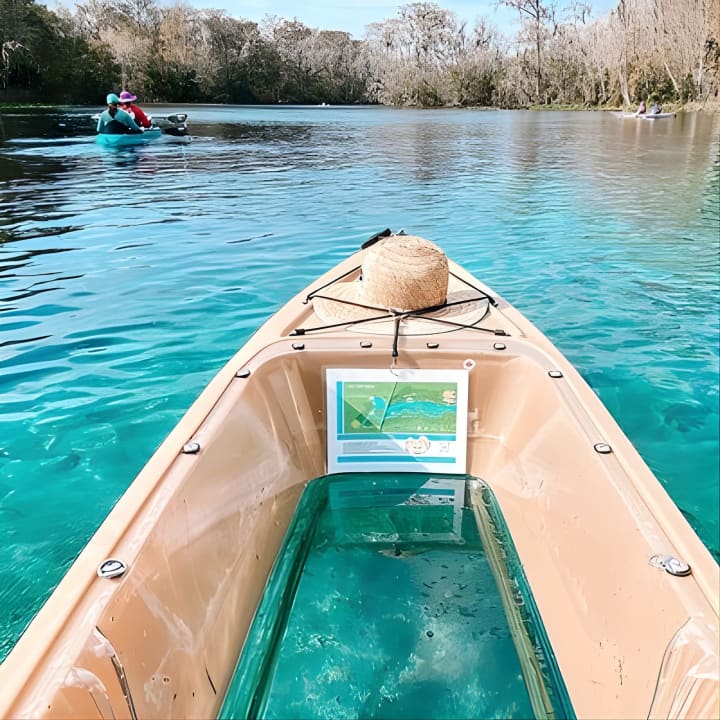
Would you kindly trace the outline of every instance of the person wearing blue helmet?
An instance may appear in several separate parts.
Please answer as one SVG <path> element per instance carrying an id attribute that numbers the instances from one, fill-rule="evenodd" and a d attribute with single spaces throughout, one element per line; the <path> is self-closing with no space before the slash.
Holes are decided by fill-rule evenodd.
<path id="1" fill-rule="evenodd" d="M 106 98 L 107 108 L 99 117 L 97 127 L 97 132 L 103 134 L 115 134 L 142 133 L 143 131 L 137 124 L 130 114 L 119 108 L 119 98 L 115 93 L 109 93 Z"/>

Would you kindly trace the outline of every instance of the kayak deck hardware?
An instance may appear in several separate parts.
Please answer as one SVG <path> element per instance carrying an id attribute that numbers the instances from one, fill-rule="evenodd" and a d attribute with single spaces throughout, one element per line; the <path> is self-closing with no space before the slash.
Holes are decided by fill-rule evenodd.
<path id="1" fill-rule="evenodd" d="M 692 570 L 689 564 L 673 555 L 655 555 L 650 558 L 650 565 L 664 570 L 674 576 L 683 577 L 691 574 Z"/>
<path id="2" fill-rule="evenodd" d="M 98 577 L 110 579 L 118 577 L 122 575 L 126 572 L 127 568 L 126 564 L 122 561 L 114 558 L 105 559 L 98 567 L 97 572 Z"/>

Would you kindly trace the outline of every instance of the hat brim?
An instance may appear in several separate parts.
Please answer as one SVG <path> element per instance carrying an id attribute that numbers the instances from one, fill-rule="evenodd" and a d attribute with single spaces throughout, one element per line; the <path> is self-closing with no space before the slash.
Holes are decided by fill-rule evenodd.
<path id="1" fill-rule="evenodd" d="M 374 334 L 395 334 L 395 314 L 401 315 L 399 335 L 419 335 L 445 333 L 456 330 L 458 325 L 476 325 L 487 314 L 489 302 L 487 298 L 451 276 L 449 284 L 446 305 L 430 312 L 419 310 L 406 312 L 368 305 L 362 294 L 361 281 L 340 282 L 326 288 L 314 296 L 312 301 L 315 314 L 325 323 L 332 325 L 347 323 L 349 330 Z"/>
<path id="2" fill-rule="evenodd" d="M 128 97 L 120 98 L 119 102 L 122 103 L 130 102 L 134 102 L 138 98 L 135 96 L 132 96 Z"/>

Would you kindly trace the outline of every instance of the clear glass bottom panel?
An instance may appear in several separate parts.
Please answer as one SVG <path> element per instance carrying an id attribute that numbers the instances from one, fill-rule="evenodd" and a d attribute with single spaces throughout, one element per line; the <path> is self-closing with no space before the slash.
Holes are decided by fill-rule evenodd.
<path id="1" fill-rule="evenodd" d="M 220 715 L 224 718 L 410 718 L 415 719 L 569 717 L 573 714 L 518 562 L 502 522 L 487 487 L 475 479 L 414 474 L 332 475 L 312 482 L 303 495 L 266 588 Z M 496 545 L 489 553 L 484 546 L 489 542 Z"/>

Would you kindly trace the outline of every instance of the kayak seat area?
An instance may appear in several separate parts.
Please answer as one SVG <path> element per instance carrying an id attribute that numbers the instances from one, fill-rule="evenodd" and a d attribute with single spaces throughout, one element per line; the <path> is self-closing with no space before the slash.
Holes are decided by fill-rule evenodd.
<path id="1" fill-rule="evenodd" d="M 344 473 L 311 480 L 302 495 L 269 578 L 219 716 L 223 718 L 474 718 L 575 717 L 508 532 L 489 488 L 477 478 L 416 473 Z"/>
<path id="2" fill-rule="evenodd" d="M 113 119 L 104 126 L 102 134 L 118 135 L 133 134 L 138 134 L 126 125 L 117 120 Z"/>

